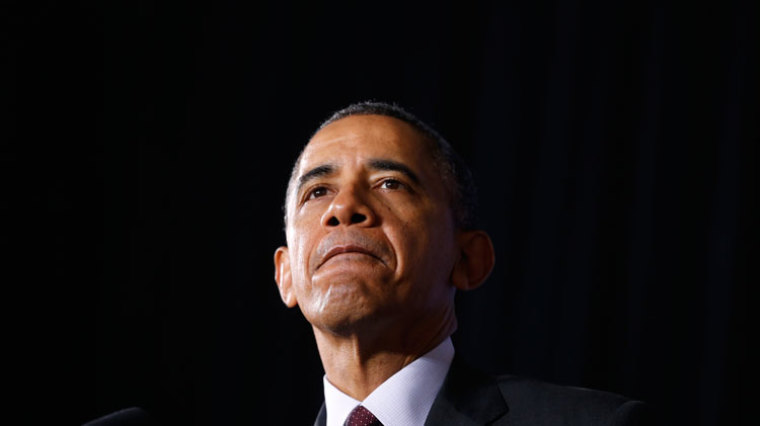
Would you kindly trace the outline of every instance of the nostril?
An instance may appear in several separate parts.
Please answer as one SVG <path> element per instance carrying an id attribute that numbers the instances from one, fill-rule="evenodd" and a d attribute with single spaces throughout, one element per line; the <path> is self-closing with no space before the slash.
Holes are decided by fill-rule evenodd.
<path id="1" fill-rule="evenodd" d="M 339 225 L 339 223 L 338 219 L 334 216 L 333 216 L 328 220 L 327 224 L 330 226 L 335 226 Z"/>
<path id="2" fill-rule="evenodd" d="M 351 219 L 351 223 L 360 223 L 365 221 L 366 220 L 366 216 L 362 214 L 356 213 L 352 215 Z"/>

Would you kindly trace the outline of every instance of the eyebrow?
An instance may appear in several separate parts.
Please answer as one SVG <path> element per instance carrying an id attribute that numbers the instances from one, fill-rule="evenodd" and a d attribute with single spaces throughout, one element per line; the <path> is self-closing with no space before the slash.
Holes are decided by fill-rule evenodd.
<path id="1" fill-rule="evenodd" d="M 381 171 L 393 171 L 402 173 L 414 183 L 416 184 L 420 184 L 420 180 L 416 173 L 413 172 L 409 167 L 402 163 L 393 160 L 383 159 L 373 159 L 368 162 L 370 168 L 374 170 Z"/>
<path id="2" fill-rule="evenodd" d="M 403 174 L 414 183 L 420 185 L 420 178 L 409 167 L 402 163 L 393 160 L 385 159 L 371 159 L 368 162 L 369 169 L 377 171 L 395 171 Z M 300 192 L 304 185 L 313 180 L 322 177 L 328 176 L 335 173 L 337 169 L 336 165 L 328 164 L 323 164 L 311 169 L 299 177 L 296 193 Z"/>
<path id="3" fill-rule="evenodd" d="M 336 172 L 336 166 L 329 164 L 325 164 L 316 167 L 310 170 L 305 173 L 298 179 L 298 183 L 296 193 L 300 192 L 303 186 L 310 181 L 320 177 L 328 176 Z"/>

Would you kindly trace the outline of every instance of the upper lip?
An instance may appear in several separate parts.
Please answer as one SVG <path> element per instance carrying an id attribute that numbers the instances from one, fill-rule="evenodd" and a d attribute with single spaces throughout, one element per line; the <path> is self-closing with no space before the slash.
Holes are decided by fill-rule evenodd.
<path id="1" fill-rule="evenodd" d="M 321 266 L 331 258 L 337 255 L 344 253 L 359 253 L 368 255 L 381 261 L 382 263 L 382 259 L 374 253 L 366 248 L 358 245 L 350 244 L 344 245 L 337 245 L 332 247 L 323 257 L 317 268 Z"/>

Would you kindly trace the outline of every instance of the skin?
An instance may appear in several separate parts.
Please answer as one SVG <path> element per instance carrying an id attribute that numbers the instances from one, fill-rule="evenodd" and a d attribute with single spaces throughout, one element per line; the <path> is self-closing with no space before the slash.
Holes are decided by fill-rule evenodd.
<path id="1" fill-rule="evenodd" d="M 351 397 L 362 400 L 386 379 L 437 345 L 455 330 L 454 293 L 457 288 L 465 290 L 476 287 L 487 277 L 493 265 L 493 248 L 487 234 L 481 231 L 464 231 L 457 229 L 450 206 L 449 195 L 431 161 L 426 143 L 415 129 L 401 120 L 379 115 L 355 115 L 335 121 L 315 134 L 304 150 L 288 195 L 286 230 L 287 244 L 275 251 L 275 277 L 283 302 L 289 307 L 299 306 L 304 316 L 312 325 L 325 372 L 329 381 Z"/>

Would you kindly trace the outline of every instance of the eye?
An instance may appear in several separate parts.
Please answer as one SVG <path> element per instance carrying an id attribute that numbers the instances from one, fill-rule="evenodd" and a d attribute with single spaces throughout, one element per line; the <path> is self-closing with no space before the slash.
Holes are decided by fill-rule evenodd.
<path id="1" fill-rule="evenodd" d="M 326 187 L 320 186 L 318 186 L 309 191 L 307 195 L 306 199 L 309 200 L 321 197 L 328 194 L 327 193 L 328 191 Z"/>
<path id="2" fill-rule="evenodd" d="M 404 185 L 401 182 L 395 179 L 387 179 L 381 182 L 381 188 L 386 189 L 395 190 L 400 188 Z"/>

